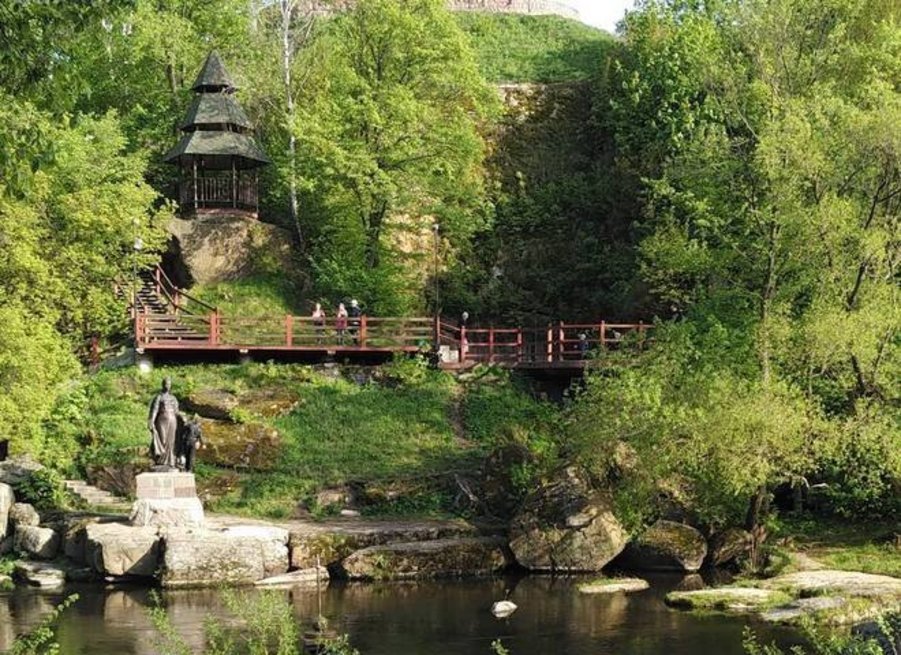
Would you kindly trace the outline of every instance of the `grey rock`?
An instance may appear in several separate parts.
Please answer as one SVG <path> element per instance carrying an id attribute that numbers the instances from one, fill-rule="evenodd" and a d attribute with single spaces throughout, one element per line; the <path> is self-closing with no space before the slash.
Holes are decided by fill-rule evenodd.
<path id="1" fill-rule="evenodd" d="M 182 401 L 183 409 L 207 418 L 225 421 L 231 421 L 232 411 L 238 407 L 238 397 L 226 390 L 206 388 L 195 391 L 187 395 Z"/>
<path id="2" fill-rule="evenodd" d="M 815 597 L 798 599 L 788 604 L 763 612 L 760 617 L 766 621 L 780 623 L 793 623 L 804 617 L 818 614 L 818 613 L 839 608 L 848 602 L 842 597 Z"/>
<path id="3" fill-rule="evenodd" d="M 122 577 L 126 576 L 147 577 L 154 577 L 160 567 L 161 556 L 160 538 L 155 527 L 135 527 L 119 523 L 91 523 L 83 527 L 85 562 L 95 571 L 102 576 Z"/>
<path id="4" fill-rule="evenodd" d="M 587 594 L 601 594 L 628 593 L 640 591 L 648 589 L 650 585 L 646 580 L 638 578 L 612 578 L 608 579 L 598 580 L 589 583 L 583 584 L 578 587 L 580 593 Z"/>
<path id="5" fill-rule="evenodd" d="M 14 487 L 30 478 L 35 471 L 45 468 L 29 456 L 16 456 L 0 462 L 0 483 L 8 484 Z"/>
<path id="6" fill-rule="evenodd" d="M 573 466 L 560 473 L 552 482 L 529 496 L 510 526 L 510 546 L 518 563 L 527 569 L 543 571 L 599 571 L 622 551 L 627 541 L 627 535 L 614 515 L 609 497 L 592 489 L 588 480 Z"/>
<path id="7" fill-rule="evenodd" d="M 719 567 L 733 564 L 749 556 L 752 544 L 752 537 L 749 531 L 738 528 L 730 528 L 713 536 L 707 558 L 707 563 L 711 566 Z"/>
<path id="8" fill-rule="evenodd" d="M 220 531 L 198 528 L 163 528 L 164 553 L 161 580 L 164 587 L 215 586 L 221 584 L 252 584 L 263 579 L 286 573 L 288 569 L 288 530 L 266 526 L 236 526 Z"/>
<path id="9" fill-rule="evenodd" d="M 134 526 L 145 527 L 149 526 L 158 527 L 201 527 L 204 522 L 204 513 L 202 503 L 197 497 L 192 498 L 152 499 L 139 499 L 133 504 L 130 516 L 130 521 Z"/>
<path id="10" fill-rule="evenodd" d="M 306 587 L 319 585 L 323 586 L 328 584 L 330 578 L 328 570 L 324 567 L 313 567 L 313 568 L 297 570 L 281 575 L 266 578 L 255 583 L 257 586 L 278 587 L 306 586 Z"/>
<path id="11" fill-rule="evenodd" d="M 28 526 L 38 526 L 40 523 L 40 517 L 38 513 L 31 504 L 24 503 L 14 503 L 9 510 L 9 522 L 16 528 Z"/>
<path id="12" fill-rule="evenodd" d="M 4 539 L 9 532 L 8 526 L 9 522 L 9 511 L 15 502 L 15 498 L 13 490 L 11 486 L 4 483 L 0 483 L 0 542 Z"/>
<path id="13" fill-rule="evenodd" d="M 812 570 L 783 575 L 763 581 L 760 586 L 769 589 L 784 589 L 800 596 L 825 596 L 829 595 L 865 598 L 901 598 L 901 579 L 895 577 L 848 571 L 828 570 Z"/>
<path id="14" fill-rule="evenodd" d="M 699 570 L 707 554 L 707 543 L 703 536 L 694 528 L 685 524 L 660 520 L 630 543 L 617 563 L 627 569 L 658 571 L 677 571 L 694 572 Z"/>
<path id="15" fill-rule="evenodd" d="M 31 526 L 19 526 L 16 530 L 14 544 L 16 550 L 40 559 L 50 560 L 58 554 L 60 543 L 60 536 L 54 529 Z"/>
<path id="16" fill-rule="evenodd" d="M 342 568 L 350 579 L 378 580 L 473 576 L 487 576 L 502 570 L 507 564 L 503 538 L 484 538 L 452 539 L 394 544 L 370 547 L 353 553 L 342 562 Z"/>
<path id="17" fill-rule="evenodd" d="M 66 568 L 57 564 L 44 562 L 20 561 L 15 564 L 13 573 L 13 577 L 30 585 L 45 588 L 56 588 L 65 584 L 66 578 Z"/>

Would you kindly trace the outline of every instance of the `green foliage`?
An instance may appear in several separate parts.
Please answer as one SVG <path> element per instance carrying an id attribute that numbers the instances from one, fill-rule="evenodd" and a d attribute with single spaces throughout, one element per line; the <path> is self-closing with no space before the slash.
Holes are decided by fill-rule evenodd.
<path id="1" fill-rule="evenodd" d="M 497 83 L 550 83 L 586 79 L 597 74 L 613 41 L 612 35 L 573 20 L 552 16 L 523 16 L 469 12 L 461 12 L 454 18 L 470 39 L 481 72 L 489 81 Z"/>
<path id="2" fill-rule="evenodd" d="M 56 642 L 56 628 L 62 614 L 78 600 L 78 594 L 71 594 L 54 608 L 30 633 L 17 637 L 9 651 L 10 655 L 59 655 L 61 646 Z"/>
<path id="3" fill-rule="evenodd" d="M 356 297 L 375 314 L 406 313 L 421 303 L 416 290 L 429 262 L 419 251 L 429 251 L 432 222 L 439 221 L 443 241 L 452 245 L 464 242 L 482 221 L 485 188 L 481 169 L 486 147 L 478 129 L 497 101 L 491 90 L 480 77 L 467 41 L 440 0 L 365 0 L 317 34 L 322 45 L 310 45 L 309 75 L 317 82 L 309 84 L 299 103 L 293 127 L 298 149 L 297 178 L 309 208 L 311 253 L 319 295 L 335 298 Z"/>
<path id="4" fill-rule="evenodd" d="M 805 637 L 809 645 L 807 647 L 795 646 L 788 651 L 788 655 L 881 655 L 885 652 L 881 644 L 882 640 L 890 644 L 895 643 L 897 632 L 901 625 L 901 619 L 896 615 L 890 615 L 877 621 L 879 635 L 871 637 L 851 637 L 841 634 L 835 634 L 818 628 L 811 623 L 802 624 Z M 746 627 L 744 635 L 744 647 L 747 655 L 786 655 L 786 652 L 774 645 L 762 645 L 751 629 Z"/>
<path id="5" fill-rule="evenodd" d="M 192 295 L 217 308 L 226 316 L 264 316 L 303 315 L 308 313 L 308 308 L 301 303 L 297 285 L 283 275 L 247 276 L 237 280 L 220 282 L 215 284 L 195 287 L 191 290 Z"/>
<path id="6" fill-rule="evenodd" d="M 492 652 L 496 655 L 510 655 L 510 651 L 505 647 L 500 639 L 494 640 L 491 644 L 491 648 Z"/>
<path id="7" fill-rule="evenodd" d="M 62 476 L 56 471 L 46 467 L 34 472 L 15 487 L 16 495 L 23 502 L 30 503 L 38 509 L 55 509 L 65 507 L 68 503 L 68 497 L 65 491 Z"/>

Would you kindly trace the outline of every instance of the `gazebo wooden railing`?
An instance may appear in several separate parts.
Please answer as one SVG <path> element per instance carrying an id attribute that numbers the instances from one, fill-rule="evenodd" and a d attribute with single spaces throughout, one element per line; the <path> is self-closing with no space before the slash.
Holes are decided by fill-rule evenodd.
<path id="1" fill-rule="evenodd" d="M 239 173 L 233 177 L 231 174 L 219 176 L 209 176 L 199 177 L 195 180 L 188 178 L 180 182 L 179 189 L 179 204 L 183 207 L 206 208 L 236 208 L 257 211 L 259 202 L 257 181 L 255 172 L 252 177 Z"/>

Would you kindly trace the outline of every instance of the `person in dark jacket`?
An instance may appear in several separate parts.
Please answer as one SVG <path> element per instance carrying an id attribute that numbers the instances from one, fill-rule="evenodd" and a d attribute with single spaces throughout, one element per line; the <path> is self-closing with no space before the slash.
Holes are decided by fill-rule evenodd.
<path id="1" fill-rule="evenodd" d="M 352 298 L 348 311 L 348 317 L 349 331 L 355 345 L 359 343 L 359 333 L 361 322 L 362 311 L 357 300 Z"/>
<path id="2" fill-rule="evenodd" d="M 195 418 L 196 419 L 185 422 L 180 433 L 179 446 L 182 469 L 186 472 L 193 472 L 196 450 L 203 445 L 201 426 L 199 420 Z"/>

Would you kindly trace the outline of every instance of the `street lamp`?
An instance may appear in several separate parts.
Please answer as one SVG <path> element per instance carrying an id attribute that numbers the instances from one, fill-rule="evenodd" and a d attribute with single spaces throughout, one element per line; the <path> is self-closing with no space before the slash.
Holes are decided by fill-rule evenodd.
<path id="1" fill-rule="evenodd" d="M 133 276 L 132 283 L 132 307 L 133 315 L 137 316 L 137 302 L 138 284 L 137 261 L 138 254 L 140 253 L 143 248 L 143 242 L 140 236 L 135 235 L 133 242 L 132 269 Z M 134 221 L 135 231 L 137 227 L 137 221 Z"/>
<path id="2" fill-rule="evenodd" d="M 440 228 L 440 224 L 435 222 L 432 228 L 434 236 L 434 283 L 435 287 L 434 292 L 434 350 L 436 354 L 440 351 L 440 315 L 439 264 Z"/>

